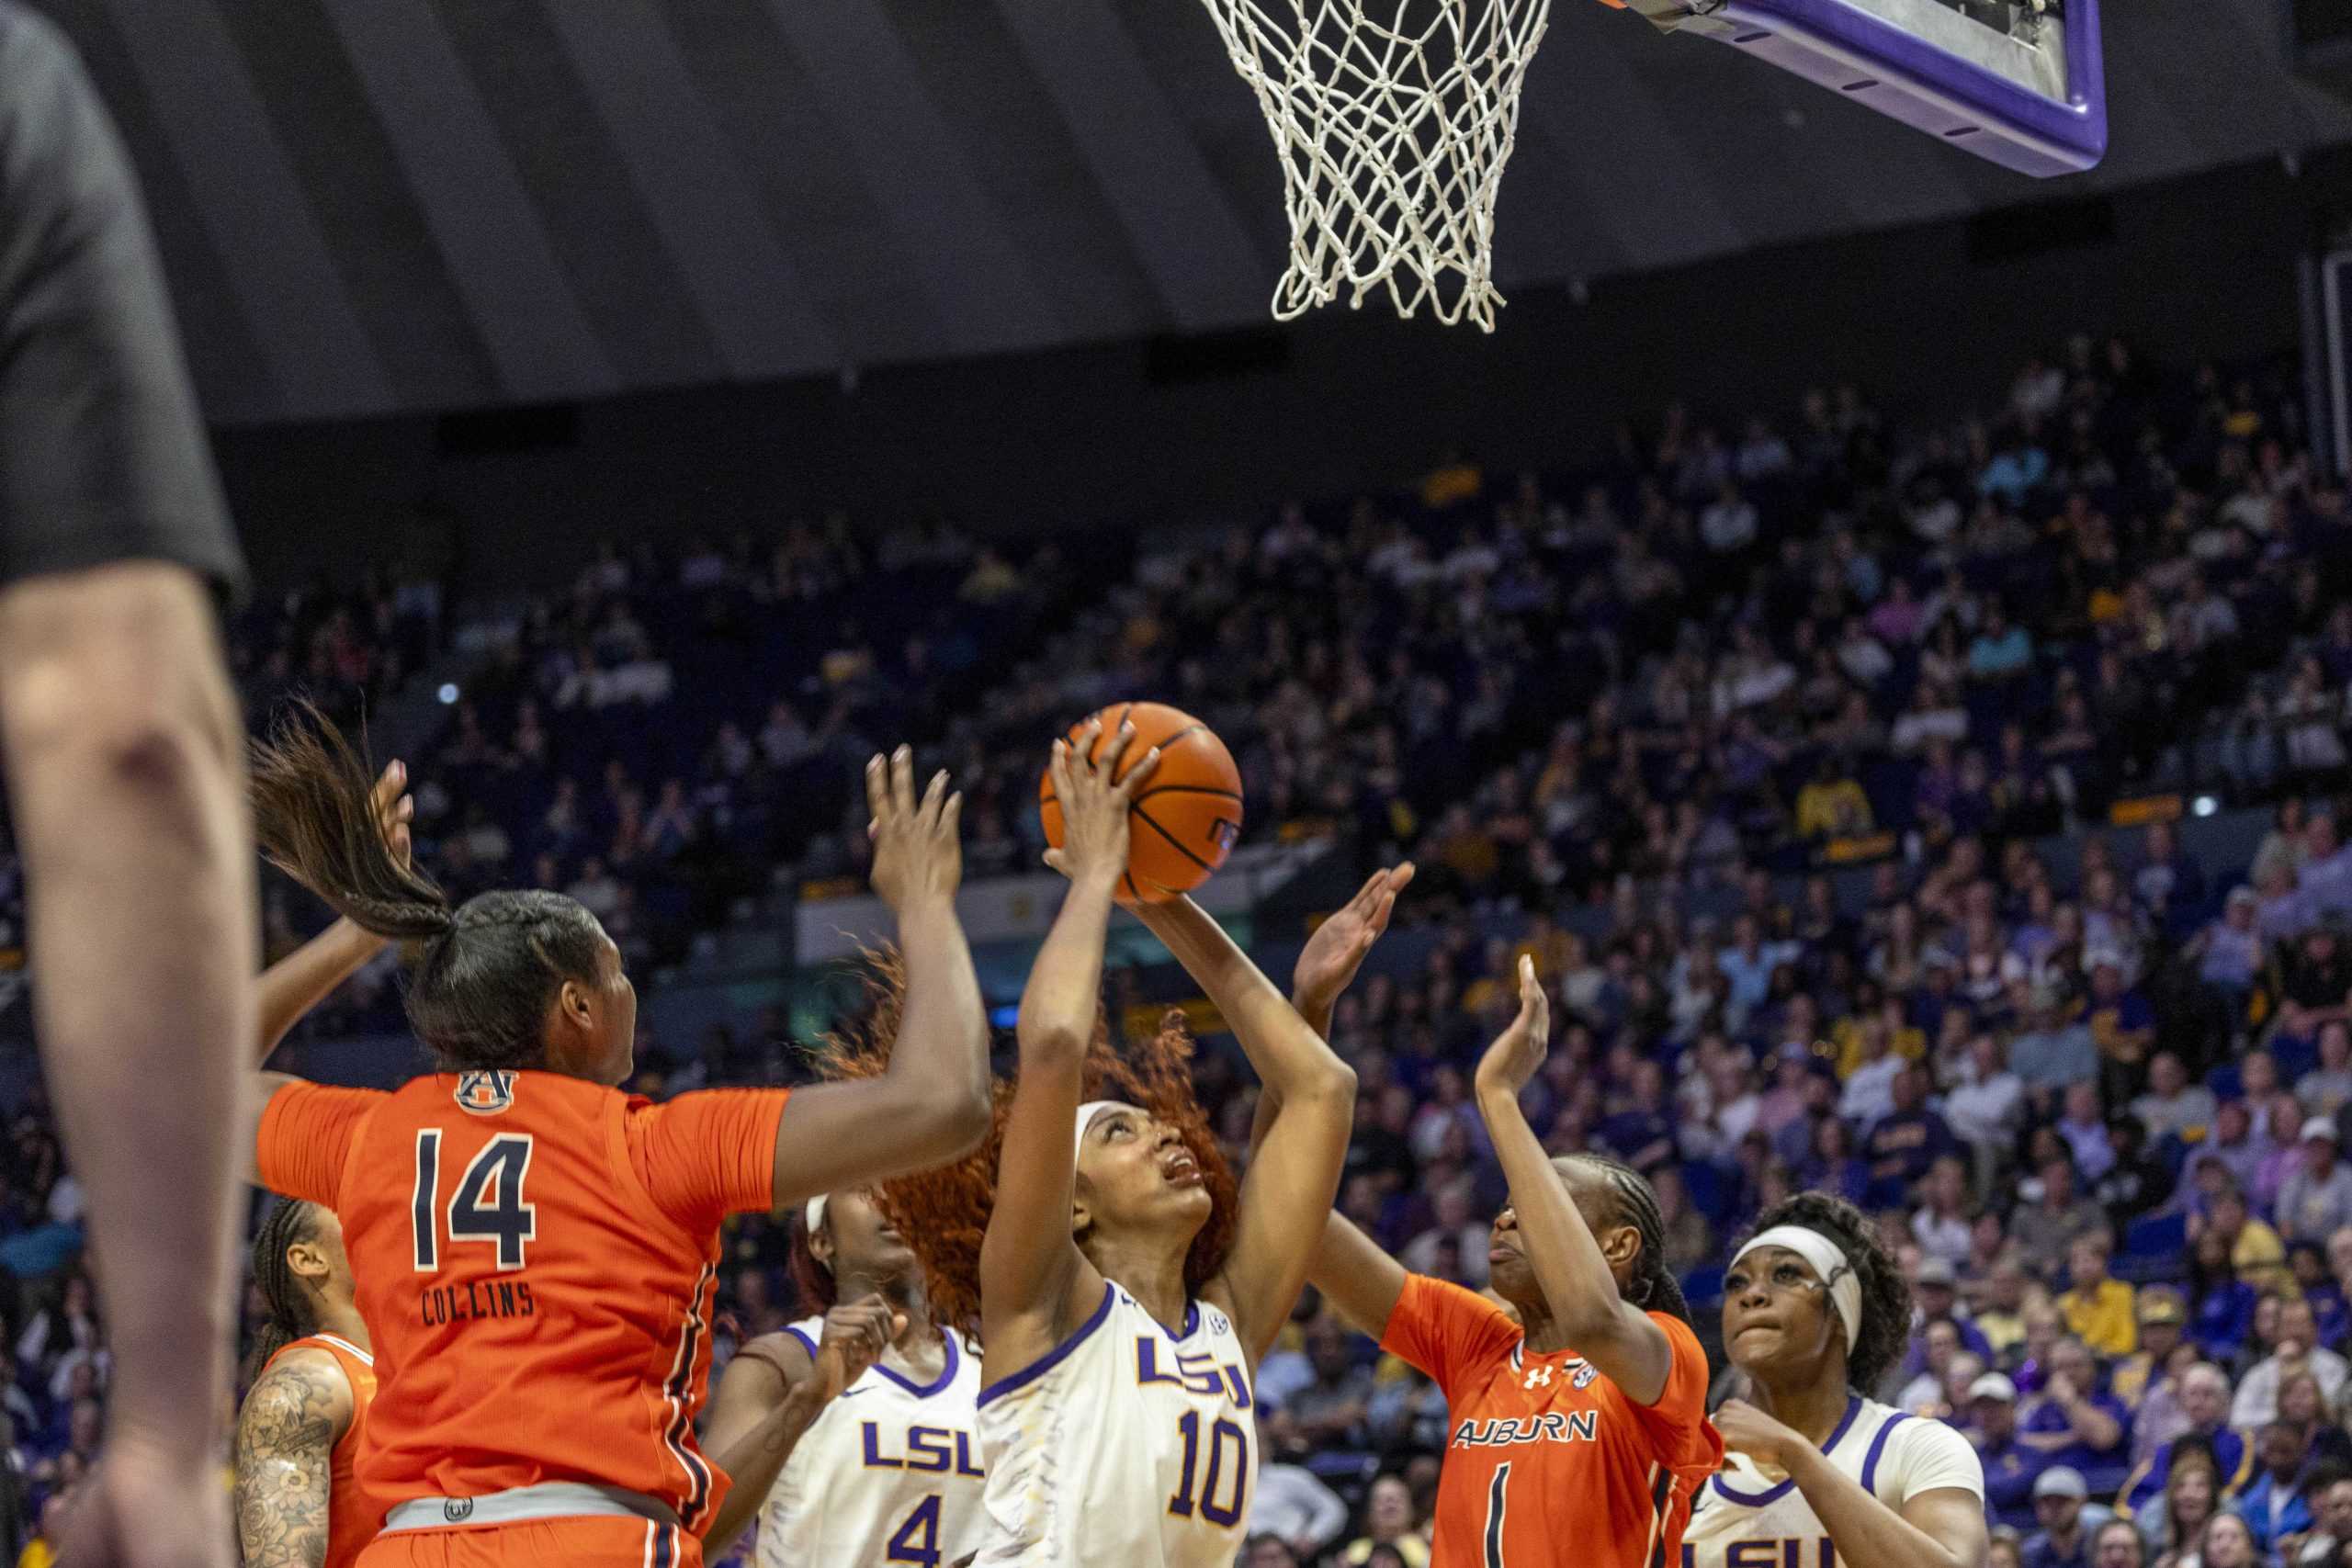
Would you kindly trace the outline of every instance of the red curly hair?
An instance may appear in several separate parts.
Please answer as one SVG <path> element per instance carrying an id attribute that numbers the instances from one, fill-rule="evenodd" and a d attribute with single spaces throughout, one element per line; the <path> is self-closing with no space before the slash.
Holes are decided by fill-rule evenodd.
<path id="1" fill-rule="evenodd" d="M 1193 1094 L 1190 1066 L 1196 1045 L 1180 1010 L 1170 1010 L 1152 1036 L 1133 1041 L 1124 1051 L 1112 1041 L 1108 1016 L 1099 1015 L 1087 1059 L 1081 1101 L 1112 1099 L 1138 1106 L 1174 1129 L 1196 1162 L 1212 1201 L 1212 1213 L 1191 1245 L 1185 1265 L 1186 1288 L 1194 1294 L 1221 1269 L 1234 1243 L 1238 1184 L 1206 1114 Z M 993 1089 L 991 1130 L 981 1146 L 957 1163 L 888 1181 L 879 1188 L 879 1206 L 921 1262 L 934 1320 L 978 1338 L 980 1326 L 979 1256 L 994 1198 L 995 1178 L 1015 1086 L 1000 1079 Z M 867 953 L 866 1006 L 861 1021 L 823 1035 L 814 1053 L 820 1076 L 834 1079 L 876 1077 L 886 1068 L 902 1016 L 905 982 L 903 964 L 895 951 Z"/>

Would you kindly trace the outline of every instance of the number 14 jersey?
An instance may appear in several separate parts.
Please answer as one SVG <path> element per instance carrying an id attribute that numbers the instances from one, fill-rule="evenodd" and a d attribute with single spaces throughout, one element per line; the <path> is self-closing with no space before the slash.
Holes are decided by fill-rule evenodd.
<path id="1" fill-rule="evenodd" d="M 1722 1441 L 1703 1414 L 1708 1375 L 1704 1354 L 1690 1326 L 1667 1314 L 1649 1314 L 1668 1337 L 1673 1358 L 1665 1390 L 1654 1405 L 1641 1406 L 1571 1349 L 1543 1355 L 1529 1353 L 1519 1324 L 1486 1298 L 1441 1280 L 1410 1276 L 1386 1325 L 1383 1346 L 1430 1376 L 1447 1395 L 1450 1427 L 1435 1511 L 1430 1568 L 1668 1568 L 1677 1563 L 1693 1493 L 1722 1462 Z"/>
<path id="2" fill-rule="evenodd" d="M 280 1087 L 265 1110 L 256 1146 L 261 1184 L 338 1213 L 380 1382 L 356 1467 L 360 1486 L 386 1507 L 410 1498 L 469 1498 L 551 1481 L 620 1488 L 668 1506 L 690 1533 L 707 1527 L 729 1483 L 697 1448 L 693 1422 L 706 1393 L 720 1223 L 727 1213 L 771 1208 L 775 1142 L 786 1090 L 702 1090 L 658 1105 L 585 1081 L 540 1071 L 423 1076 L 391 1093 L 303 1084 Z"/>
<path id="3" fill-rule="evenodd" d="M 979 1392 L 978 1422 L 985 1459 L 988 1527 L 976 1568 L 1229 1568 L 1241 1546 L 1258 1461 L 1249 1359 L 1228 1316 L 1214 1304 L 1193 1303 L 1181 1333 L 1171 1334 L 1119 1286 L 1106 1283 L 1100 1306 L 1079 1330 L 1046 1356 Z"/>

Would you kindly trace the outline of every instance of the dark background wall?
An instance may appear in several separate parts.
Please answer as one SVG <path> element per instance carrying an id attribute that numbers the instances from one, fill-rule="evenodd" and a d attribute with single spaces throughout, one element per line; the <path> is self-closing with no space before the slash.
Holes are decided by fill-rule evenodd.
<path id="1" fill-rule="evenodd" d="M 1258 108 L 1195 0 L 37 0 L 82 47 L 145 179 L 207 404 L 223 423 L 397 413 L 721 383 L 1245 325 L 1261 318 L 1284 256 L 1276 157 Z M 1799 240 L 1958 217 L 2033 197 L 2041 187 L 1713 43 L 1661 35 L 1632 14 L 1561 0 L 1530 74 L 1497 238 L 1497 276 L 1509 288 L 1633 275 Z M 2352 139 L 2352 108 L 2290 73 L 2278 0 L 2109 0 L 2103 10 L 2112 130 L 2107 161 L 2064 190 L 2105 191 Z"/>
<path id="2" fill-rule="evenodd" d="M 1261 505 L 1286 494 L 1333 494 L 1417 475 L 1451 442 L 1501 468 L 1563 462 L 1589 453 L 1621 417 L 1651 415 L 1678 396 L 1713 415 L 1789 404 L 1808 386 L 1853 379 L 1901 408 L 1939 412 L 1981 402 L 2013 375 L 2020 349 L 2080 331 L 2120 332 L 2166 358 L 2263 354 L 2292 348 L 2299 333 L 2294 262 L 2352 207 L 2352 150 L 2286 167 L 2276 158 L 2121 195 L 2025 206 L 1980 217 L 1789 247 L 1593 286 L 1583 303 L 1563 289 L 1517 289 L 1494 335 L 1397 321 L 1383 306 L 1227 337 L 1168 339 L 866 371 L 852 391 L 832 376 L 753 387 L 642 394 L 515 413 L 227 430 L 220 446 L 248 544 L 266 579 L 356 567 L 425 544 L 459 551 L 464 588 L 564 577 L 604 531 L 724 532 L 841 505 L 864 525 L 934 513 L 985 531 L 1101 525 Z"/>

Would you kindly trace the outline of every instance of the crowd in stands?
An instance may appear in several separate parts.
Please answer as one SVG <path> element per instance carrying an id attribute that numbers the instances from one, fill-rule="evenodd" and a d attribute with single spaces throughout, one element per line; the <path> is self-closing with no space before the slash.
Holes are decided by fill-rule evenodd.
<path id="1" fill-rule="evenodd" d="M 1398 919 L 1435 934 L 1428 961 L 1364 979 L 1333 1021 L 1363 1091 L 1340 1207 L 1415 1269 L 1479 1287 L 1499 1184 L 1467 1088 L 1475 1053 L 1509 1015 L 1514 956 L 1532 951 L 1554 995 L 1555 1041 L 1530 1109 L 1555 1150 L 1605 1149 L 1648 1173 L 1667 1212 L 1671 1258 L 1708 1329 L 1727 1246 L 1757 1210 L 1800 1188 L 1837 1191 L 1875 1214 L 1918 1303 L 1911 1355 L 1879 1396 L 1964 1428 L 1984 1452 L 1998 1553 L 2036 1568 L 2352 1562 L 2352 1441 L 2344 1421 L 2352 1307 L 2352 851 L 2343 840 L 2352 545 L 2342 490 L 2306 454 L 2290 374 L 2164 369 L 2086 337 L 2033 364 L 1976 420 L 1905 425 L 1851 389 L 1725 425 L 1680 409 L 1556 471 L 1498 479 L 1453 461 L 1413 493 L 1283 508 L 1260 528 L 1012 547 L 925 525 L 871 536 L 835 518 L 761 540 L 605 547 L 571 589 L 505 615 L 416 778 L 420 855 L 452 887 L 556 886 L 591 905 L 639 969 L 674 960 L 752 903 L 855 885 L 865 848 L 854 771 L 877 744 L 910 738 L 964 786 L 969 875 L 1034 867 L 1041 738 L 1107 700 L 1148 694 L 1205 718 L 1242 763 L 1252 837 L 1329 835 L 1363 863 L 1410 853 L 1423 872 Z M 1431 1385 L 1345 1331 L 1310 1297 L 1258 1382 L 1266 1451 L 1248 1562 L 1420 1566 L 1446 1409 Z M 77 1202 L 34 1105 L 19 1129 L 0 1258 L 24 1282 L 8 1408 L 31 1511 L 78 1467 L 101 1415 L 103 1343 L 71 1257 Z M 296 683 L 344 704 L 382 696 L 443 635 L 438 600 L 410 587 L 265 605 L 239 636 L 256 707 Z M 2171 792 L 2272 808 L 2276 826 L 2248 863 L 2200 863 L 2170 821 L 2109 828 L 2112 806 Z M 739 1226 L 722 1300 L 731 1343 L 798 1316 L 783 1218 Z M 679 1043 L 647 1041 L 645 1088 L 793 1071 L 774 1019 L 681 1071 Z M 1239 1156 L 1253 1109 L 1243 1074 L 1212 1048 L 1199 1083 Z M 390 1021 L 397 1002 L 383 976 L 334 1004 L 322 1028 Z M 281 897 L 270 938 L 289 944 L 311 912 Z"/>

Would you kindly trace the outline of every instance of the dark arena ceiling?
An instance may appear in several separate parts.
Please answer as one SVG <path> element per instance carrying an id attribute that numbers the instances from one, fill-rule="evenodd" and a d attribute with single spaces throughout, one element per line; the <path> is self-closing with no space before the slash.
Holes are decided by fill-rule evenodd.
<path id="1" fill-rule="evenodd" d="M 198 378 L 213 418 L 236 424 L 551 400 L 1241 325 L 1263 320 L 1284 244 L 1277 168 L 1261 118 L 1193 0 L 39 0 L 76 40 L 119 118 L 149 190 Z M 2352 109 L 2288 75 L 2274 0 L 2124 0 L 2105 9 L 2112 141 L 2105 166 L 2082 179 L 2041 186 L 1935 144 L 1807 85 L 1585 0 L 1555 0 L 1500 200 L 1498 273 L 1506 288 L 1642 271 L 1793 241 L 2112 187 L 2352 139 Z"/>

